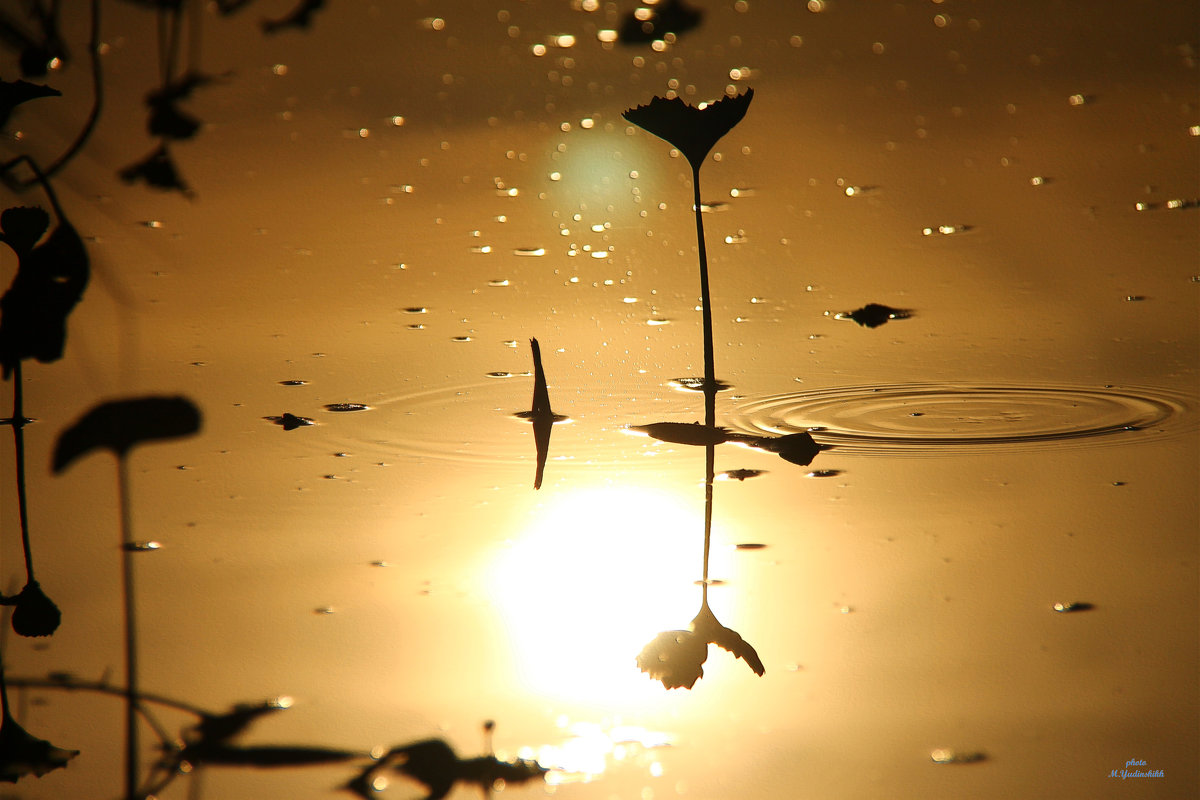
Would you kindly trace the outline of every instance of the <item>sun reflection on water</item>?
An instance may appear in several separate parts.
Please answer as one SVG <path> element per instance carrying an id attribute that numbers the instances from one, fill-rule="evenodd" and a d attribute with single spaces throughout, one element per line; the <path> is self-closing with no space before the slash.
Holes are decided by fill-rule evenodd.
<path id="1" fill-rule="evenodd" d="M 587 702 L 604 702 L 660 695 L 662 689 L 636 669 L 635 657 L 647 641 L 660 631 L 677 628 L 693 616 L 697 605 L 703 538 L 703 497 L 698 494 L 692 503 L 684 495 L 642 486 L 608 486 L 567 491 L 531 512 L 533 518 L 518 538 L 511 540 L 489 570 L 488 591 L 493 603 L 506 622 L 518 679 L 530 693 Z M 725 555 L 714 553 L 713 575 L 723 575 Z M 722 539 L 718 525 L 713 537 Z"/>

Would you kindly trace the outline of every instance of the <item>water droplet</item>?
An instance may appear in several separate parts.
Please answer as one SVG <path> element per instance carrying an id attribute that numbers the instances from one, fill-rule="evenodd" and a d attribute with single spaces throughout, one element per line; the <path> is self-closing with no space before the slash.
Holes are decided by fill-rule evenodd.
<path id="1" fill-rule="evenodd" d="M 1073 94 L 1068 97 L 1068 104 L 1072 106 L 1082 106 L 1093 101 L 1094 97 L 1083 94 Z"/>
<path id="2" fill-rule="evenodd" d="M 748 241 L 748 239 L 745 234 L 744 230 L 739 229 L 735 235 L 728 235 L 724 237 L 724 242 L 731 245 L 742 244 Z"/>
<path id="3" fill-rule="evenodd" d="M 942 235 L 952 235 L 964 233 L 971 230 L 973 226 L 967 225 L 952 225 L 944 224 L 933 227 L 927 227 L 922 229 L 922 235 L 929 236 L 937 234 Z"/>
<path id="4" fill-rule="evenodd" d="M 524 257 L 540 257 L 546 255 L 546 249 L 543 247 L 537 247 L 535 248 L 518 248 L 513 251 L 513 255 Z"/>
<path id="5" fill-rule="evenodd" d="M 843 470 L 833 469 L 822 469 L 818 470 L 814 470 L 809 472 L 806 477 L 813 478 L 823 478 L 834 477 L 842 474 Z"/>
<path id="6" fill-rule="evenodd" d="M 663 326 L 671 324 L 672 320 L 668 318 L 659 318 L 651 318 L 646 320 L 646 324 L 650 326 Z"/>
<path id="7" fill-rule="evenodd" d="M 1094 609 L 1094 604 L 1087 602 L 1074 601 L 1066 603 L 1057 602 L 1053 605 L 1053 609 L 1059 613 L 1070 613 L 1090 610 Z"/>
<path id="8" fill-rule="evenodd" d="M 983 752 L 975 751 L 958 751 L 948 748 L 937 748 L 931 751 L 931 759 L 934 763 L 943 764 L 967 764 L 985 761 L 987 757 Z"/>
<path id="9" fill-rule="evenodd" d="M 498 371 L 486 373 L 486 376 L 490 378 L 503 379 L 512 377 L 512 373 L 504 371 Z"/>
<path id="10" fill-rule="evenodd" d="M 128 552 L 150 552 L 159 550 L 162 546 L 161 542 L 153 541 L 130 541 L 123 544 L 123 549 Z"/>
<path id="11" fill-rule="evenodd" d="M 426 325 L 419 323 L 415 323 L 413 324 L 409 324 L 406 328 L 412 330 L 421 330 L 425 329 Z"/>
<path id="12" fill-rule="evenodd" d="M 492 247 L 489 245 L 483 245 L 481 246 L 475 246 L 470 248 L 470 252 L 476 254 L 487 254 L 492 252 Z"/>
<path id="13" fill-rule="evenodd" d="M 510 281 L 507 279 L 493 279 L 488 281 L 487 286 L 494 288 L 507 287 L 510 285 Z"/>
<path id="14" fill-rule="evenodd" d="M 424 314 L 428 312 L 427 307 L 409 307 L 402 310 L 407 314 Z"/>
<path id="15" fill-rule="evenodd" d="M 463 335 L 461 336 L 452 337 L 451 341 L 459 343 L 472 342 L 472 337 L 468 335 Z"/>

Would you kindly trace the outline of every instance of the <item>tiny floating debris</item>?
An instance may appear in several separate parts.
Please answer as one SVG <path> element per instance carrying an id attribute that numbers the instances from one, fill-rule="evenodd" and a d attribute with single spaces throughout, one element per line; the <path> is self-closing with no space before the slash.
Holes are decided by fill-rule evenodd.
<path id="1" fill-rule="evenodd" d="M 163 546 L 159 541 L 129 541 L 122 544 L 122 549 L 128 552 L 150 552 L 159 550 Z"/>
<path id="2" fill-rule="evenodd" d="M 504 379 L 513 377 L 513 374 L 511 372 L 501 371 L 492 372 L 486 373 L 486 377 L 498 379 Z"/>
<path id="3" fill-rule="evenodd" d="M 684 391 L 703 391 L 705 384 L 704 377 L 681 377 L 671 379 L 667 384 L 672 388 Z M 717 391 L 725 391 L 731 388 L 731 384 L 721 380 L 715 381 Z"/>
<path id="4" fill-rule="evenodd" d="M 472 336 L 467 335 L 452 337 L 451 341 L 459 343 L 464 343 L 472 341 Z"/>
<path id="5" fill-rule="evenodd" d="M 284 380 L 278 381 L 279 385 L 288 386 L 303 386 L 308 384 L 308 381 L 299 379 L 290 379 L 288 380 Z"/>
<path id="6" fill-rule="evenodd" d="M 393 566 L 393 563 L 383 560 L 374 560 L 370 562 L 369 561 L 369 565 L 374 567 L 385 568 Z"/>
<path id="7" fill-rule="evenodd" d="M 767 470 L 742 468 L 744 469 L 738 469 L 725 471 L 716 476 L 718 480 L 734 480 L 743 481 L 749 478 L 753 478 L 766 474 Z"/>
<path id="8" fill-rule="evenodd" d="M 323 606 L 314 609 L 314 613 L 318 615 L 330 615 L 336 612 L 332 606 Z"/>
<path id="9" fill-rule="evenodd" d="M 735 545 L 735 550 L 759 550 L 767 548 L 768 545 L 761 543 L 739 543 Z"/>
<path id="10" fill-rule="evenodd" d="M 933 762 L 939 764 L 963 764 L 978 763 L 987 760 L 987 755 L 979 751 L 960 751 L 947 748 L 935 748 L 930 755 Z"/>
<path id="11" fill-rule="evenodd" d="M 813 478 L 823 478 L 834 477 L 842 474 L 843 470 L 833 469 L 820 469 L 818 470 L 814 470 L 807 473 L 806 477 Z"/>
<path id="12" fill-rule="evenodd" d="M 1125 297 L 1125 302 L 1139 302 L 1147 300 L 1147 296 L 1141 295 L 1129 295 Z"/>
<path id="13" fill-rule="evenodd" d="M 1094 604 L 1087 602 L 1076 601 L 1066 603 L 1058 602 L 1053 605 L 1053 609 L 1059 613 L 1070 613 L 1091 610 L 1095 608 Z"/>
<path id="14" fill-rule="evenodd" d="M 290 431 L 300 427 L 311 426 L 315 424 L 313 420 L 309 418 L 298 416 L 286 412 L 281 416 L 265 416 L 263 419 L 270 421 Z"/>
<path id="15" fill-rule="evenodd" d="M 833 315 L 834 319 L 843 320 L 848 319 L 854 321 L 861 326 L 876 328 L 892 320 L 912 318 L 914 312 L 910 309 L 899 309 L 876 303 L 870 303 L 851 312 L 840 312 Z"/>
<path id="16" fill-rule="evenodd" d="M 428 312 L 427 307 L 408 307 L 403 309 L 402 308 L 403 313 L 410 314 L 424 314 Z"/>
<path id="17" fill-rule="evenodd" d="M 507 287 L 510 286 L 510 281 L 507 279 L 492 279 L 487 282 L 488 287 L 497 288 Z"/>
<path id="18" fill-rule="evenodd" d="M 880 187 L 873 185 L 865 185 L 861 186 L 853 185 L 846 185 L 844 191 L 846 197 L 858 197 L 877 193 Z"/>
<path id="19" fill-rule="evenodd" d="M 923 236 L 931 236 L 937 234 L 949 236 L 968 232 L 975 226 L 967 225 L 946 225 L 944 224 L 933 227 L 926 227 L 922 229 Z"/>
<path id="20" fill-rule="evenodd" d="M 331 412 L 342 413 L 363 411 L 367 410 L 371 410 L 371 406 L 361 403 L 345 402 L 343 403 L 333 403 L 324 405 L 324 409 Z"/>
<path id="21" fill-rule="evenodd" d="M 521 257 L 537 257 L 544 256 L 546 252 L 545 247 L 537 247 L 535 248 L 518 248 L 513 250 L 513 255 Z"/>

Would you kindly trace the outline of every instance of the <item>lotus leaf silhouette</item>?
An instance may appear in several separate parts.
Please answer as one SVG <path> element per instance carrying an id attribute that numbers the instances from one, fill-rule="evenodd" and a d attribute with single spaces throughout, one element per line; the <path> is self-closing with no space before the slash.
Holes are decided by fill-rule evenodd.
<path id="1" fill-rule="evenodd" d="M 727 96 L 701 107 L 691 106 L 678 97 L 667 99 L 656 95 L 649 104 L 627 110 L 622 114 L 626 120 L 665 140 L 681 152 L 695 171 L 699 170 L 711 148 L 743 118 L 754 95 L 753 88 L 739 95 Z"/>
<path id="2" fill-rule="evenodd" d="M 3 715 L 3 720 L 0 724 L 0 781 L 14 783 L 21 778 L 31 774 L 40 777 L 53 770 L 66 766 L 71 759 L 78 755 L 79 751 L 59 748 L 44 740 L 34 737 L 17 724 L 5 708 Z"/>
<path id="3" fill-rule="evenodd" d="M 699 678 L 703 677 L 703 664 L 707 658 L 709 644 L 714 644 L 744 660 L 758 676 L 765 674 L 765 668 L 755 650 L 735 631 L 722 625 L 717 619 L 705 599 L 698 614 L 692 621 L 689 630 L 667 631 L 659 634 L 642 649 L 637 658 L 639 669 L 662 683 L 666 689 L 683 688 L 691 689 Z"/>

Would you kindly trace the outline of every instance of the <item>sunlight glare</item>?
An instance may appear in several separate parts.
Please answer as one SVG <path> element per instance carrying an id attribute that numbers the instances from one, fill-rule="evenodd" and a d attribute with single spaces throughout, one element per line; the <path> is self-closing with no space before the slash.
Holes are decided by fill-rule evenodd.
<path id="1" fill-rule="evenodd" d="M 507 624 L 519 676 L 530 691 L 580 698 L 620 697 L 654 683 L 635 666 L 636 653 L 660 631 L 685 628 L 699 607 L 700 593 L 694 582 L 700 577 L 703 540 L 702 494 L 689 504 L 683 496 L 641 487 L 613 486 L 574 491 L 560 495 L 533 512 L 534 518 L 518 540 L 510 541 L 490 573 L 489 596 Z"/>

